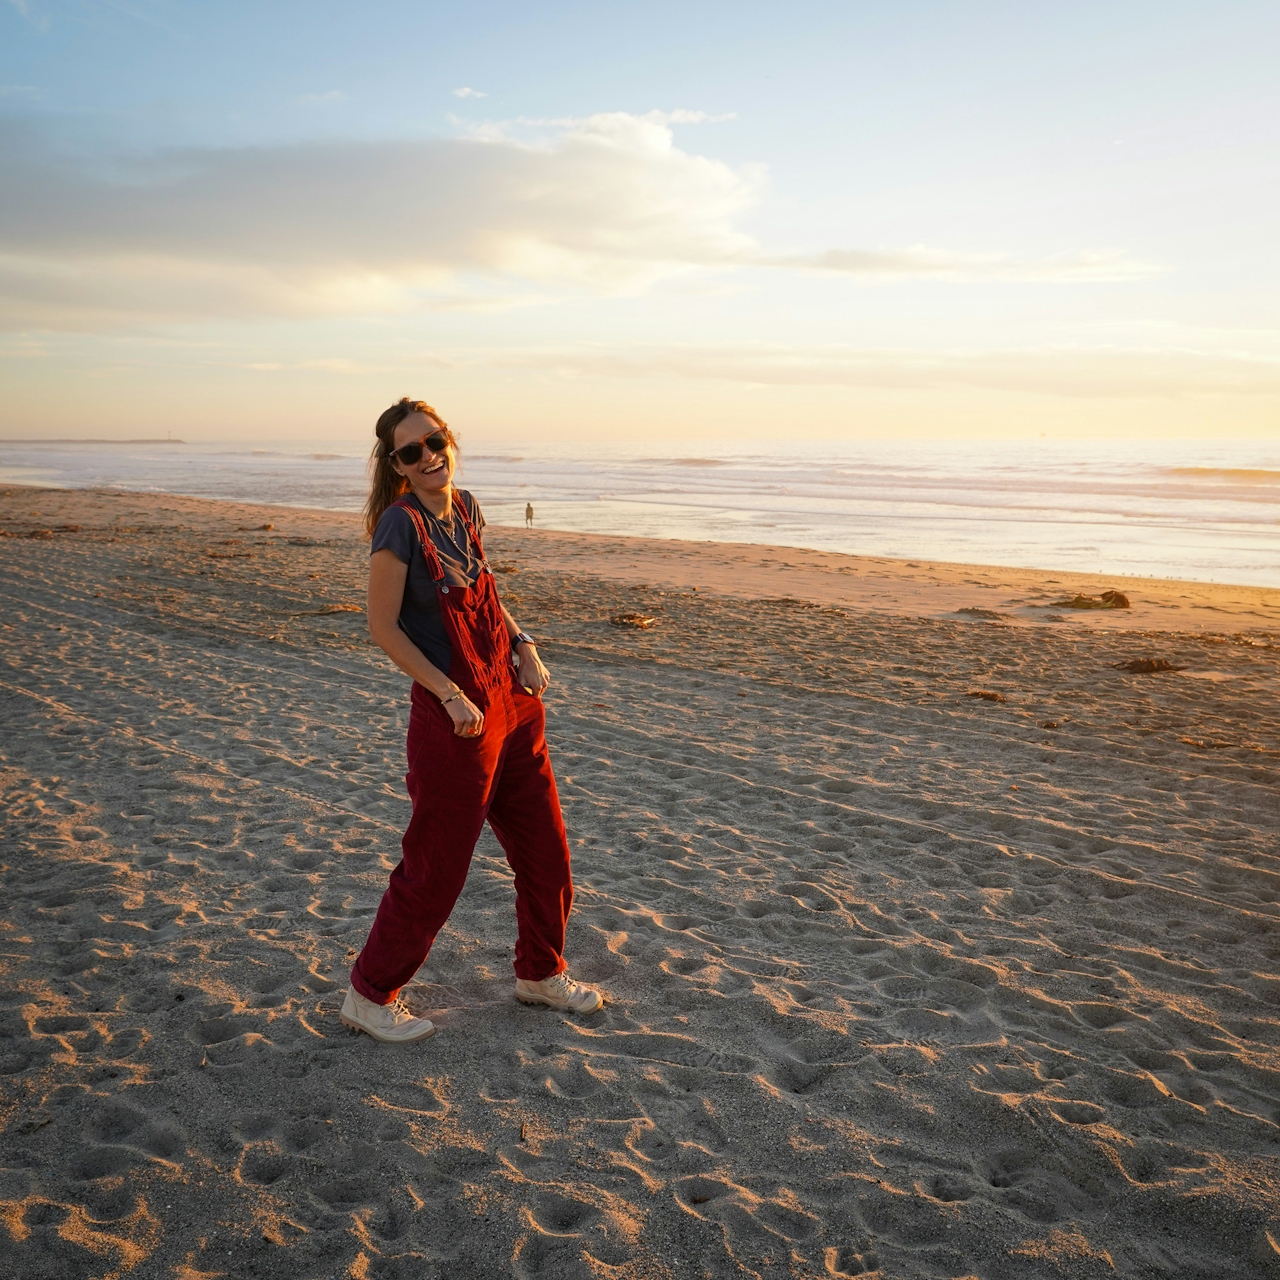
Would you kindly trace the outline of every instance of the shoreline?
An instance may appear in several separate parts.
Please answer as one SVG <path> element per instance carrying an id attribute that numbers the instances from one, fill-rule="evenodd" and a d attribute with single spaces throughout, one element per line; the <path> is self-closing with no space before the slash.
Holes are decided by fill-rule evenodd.
<path id="1" fill-rule="evenodd" d="M 670 590 L 699 590 L 746 599 L 794 599 L 855 611 L 1023 626 L 1037 624 L 1123 631 L 1178 632 L 1280 631 L 1280 588 L 1239 584 L 861 555 L 771 544 L 668 539 L 551 530 L 490 523 L 489 542 L 501 539 L 500 555 L 520 551 L 535 569 L 583 567 L 609 580 Z M 112 489 L 68 489 L 12 486 L 24 495 L 49 494 L 64 504 L 82 494 L 146 507 L 190 503 L 190 512 L 236 512 L 239 521 L 302 522 L 311 530 L 329 522 L 346 536 L 359 531 L 360 513 L 329 509 Z M 1097 597 L 1109 589 L 1119 589 L 1131 600 L 1129 609 L 1054 608 L 1052 601 L 1080 595 Z M 44 518 L 6 514 L 16 495 L 0 505 L 0 533 L 8 523 L 22 537 Z"/>
<path id="2" fill-rule="evenodd" d="M 652 459 L 622 459 L 615 477 L 604 459 L 596 460 L 605 470 L 584 489 L 582 476 L 538 498 L 538 509 L 556 531 L 613 537 L 669 538 L 869 557 L 902 564 L 919 562 L 1000 567 L 1031 572 L 1280 589 L 1280 546 L 1263 497 L 1269 490 L 1237 485 L 1224 496 L 1210 483 L 1174 484 L 1179 473 L 1217 475 L 1213 468 L 1156 467 L 1149 484 L 1104 474 L 1089 473 L 1100 485 L 1095 495 L 1079 477 L 1027 477 L 1028 493 L 1014 503 L 1000 483 L 986 489 L 982 470 L 957 478 L 954 494 L 936 494 L 927 473 L 883 485 L 837 485 L 838 520 L 823 494 L 825 472 L 811 474 L 812 502 L 785 489 L 742 490 L 735 481 L 722 493 L 688 491 Z M 86 485 L 119 492 L 174 492 L 177 497 L 357 512 L 367 491 L 363 458 L 315 453 L 278 454 L 283 469 L 241 459 L 224 467 L 214 454 L 189 470 L 159 462 L 135 476 L 125 463 L 127 449 L 118 464 L 77 470 L 34 470 L 5 483 L 39 489 Z M 519 528 L 527 495 L 526 479 L 536 483 L 546 460 L 530 459 L 526 476 L 523 457 L 495 457 L 462 484 L 485 496 L 486 515 Z M 355 469 L 332 470 L 333 462 L 360 463 Z M 1173 484 L 1165 502 L 1158 485 Z M 1280 479 L 1280 470 L 1258 474 Z"/>

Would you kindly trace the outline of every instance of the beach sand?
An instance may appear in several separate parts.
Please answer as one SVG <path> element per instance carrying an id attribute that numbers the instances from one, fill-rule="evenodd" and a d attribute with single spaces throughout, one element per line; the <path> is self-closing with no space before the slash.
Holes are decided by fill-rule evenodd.
<path id="1" fill-rule="evenodd" d="M 432 1040 L 396 1048 L 345 1032 L 336 1011 L 408 818 L 403 785 L 407 682 L 366 639 L 362 602 L 367 551 L 354 516 L 149 495 L 12 489 L 0 495 L 4 993 L 0 1006 L 0 1252 L 5 1276 L 422 1280 L 426 1277 L 1214 1277 L 1280 1277 L 1280 591 L 491 528 L 487 540 L 505 598 L 554 671 L 546 706 L 579 886 L 568 946 L 574 974 L 609 991 L 605 1012 L 581 1020 L 514 1002 L 512 881 L 493 837 L 483 836 L 461 903 L 406 998 L 440 1027 Z M 1070 612 L 1049 601 L 1115 586 L 1132 597 L 1130 611 Z M 646 630 L 611 624 L 623 613 L 655 618 Z M 1125 671 L 1150 659 L 1182 670 Z"/>

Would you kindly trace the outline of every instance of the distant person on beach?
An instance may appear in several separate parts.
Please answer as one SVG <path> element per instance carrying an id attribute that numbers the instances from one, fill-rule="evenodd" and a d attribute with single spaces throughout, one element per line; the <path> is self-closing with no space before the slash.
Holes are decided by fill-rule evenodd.
<path id="1" fill-rule="evenodd" d="M 533 527 L 534 514 L 534 510 L 531 504 L 527 502 L 525 512 L 525 525 L 528 529 Z"/>
<path id="2" fill-rule="evenodd" d="M 340 1017 L 346 1025 L 387 1043 L 412 1042 L 433 1034 L 433 1023 L 408 1011 L 397 996 L 420 967 L 462 890 L 476 842 L 487 819 L 514 872 L 516 920 L 515 996 L 522 1001 L 580 1014 L 592 1014 L 604 1005 L 601 992 L 570 980 L 562 953 L 573 896 L 569 849 L 544 733 L 545 715 L 541 697 L 550 680 L 534 643 L 500 602 L 479 534 L 486 524 L 473 496 L 453 486 L 458 446 L 447 425 L 431 406 L 404 398 L 377 419 L 371 494 L 365 508 L 366 528 L 372 538 L 368 607 L 370 636 L 413 681 L 407 744 L 407 786 L 414 807 L 402 848 L 363 950 L 354 965 Z"/>

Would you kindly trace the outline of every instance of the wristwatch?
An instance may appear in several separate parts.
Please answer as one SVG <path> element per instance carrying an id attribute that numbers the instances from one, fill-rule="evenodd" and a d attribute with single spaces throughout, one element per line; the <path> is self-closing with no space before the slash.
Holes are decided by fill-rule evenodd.
<path id="1" fill-rule="evenodd" d="M 511 639 L 511 644 L 514 652 L 522 642 L 536 647 L 536 643 L 532 636 L 523 631 L 518 631 Z"/>

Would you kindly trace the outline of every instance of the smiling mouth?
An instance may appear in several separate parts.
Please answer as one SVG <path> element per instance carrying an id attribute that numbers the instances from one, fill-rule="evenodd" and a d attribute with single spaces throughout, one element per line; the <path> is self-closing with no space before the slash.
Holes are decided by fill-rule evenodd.
<path id="1" fill-rule="evenodd" d="M 444 468 L 446 465 L 446 460 L 442 459 L 433 465 L 423 470 L 422 474 L 433 474 Z"/>

